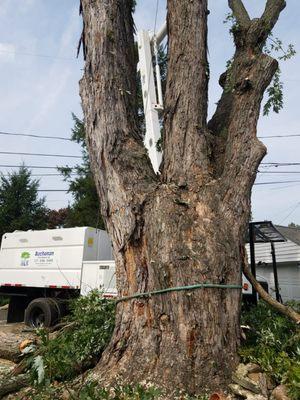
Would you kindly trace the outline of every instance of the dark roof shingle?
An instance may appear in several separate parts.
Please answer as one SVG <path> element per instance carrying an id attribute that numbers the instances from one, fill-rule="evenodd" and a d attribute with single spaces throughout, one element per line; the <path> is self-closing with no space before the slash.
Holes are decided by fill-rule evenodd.
<path id="1" fill-rule="evenodd" d="M 275 225 L 276 228 L 285 238 L 290 240 L 299 245 L 300 245 L 300 229 L 298 228 L 292 227 L 288 227 L 277 225 Z"/>

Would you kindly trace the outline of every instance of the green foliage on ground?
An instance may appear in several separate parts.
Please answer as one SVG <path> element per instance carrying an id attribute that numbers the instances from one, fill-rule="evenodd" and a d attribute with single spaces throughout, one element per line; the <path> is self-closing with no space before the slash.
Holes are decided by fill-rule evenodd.
<path id="1" fill-rule="evenodd" d="M 65 398 L 68 394 L 70 399 L 75 400 L 162 400 L 166 397 L 164 391 L 158 389 L 152 385 L 147 384 L 143 385 L 140 384 L 135 386 L 129 385 L 121 385 L 117 384 L 108 388 L 109 387 L 100 387 L 95 381 L 91 381 L 86 384 L 75 387 L 65 385 L 64 387 L 52 386 L 45 387 L 38 391 L 35 390 L 31 395 L 31 400 L 45 400 L 60 399 Z M 173 400 L 208 400 L 209 396 L 205 395 L 195 397 L 179 393 L 174 395 Z"/>
<path id="2" fill-rule="evenodd" d="M 45 215 L 47 211 L 44 198 L 39 198 L 38 190 L 39 188 L 39 181 L 32 179 L 30 170 L 23 165 L 18 170 L 8 174 L 8 176 L 0 175 L 0 236 L 7 232 L 12 232 L 16 230 L 41 229 L 45 229 L 47 225 Z"/>
<path id="3" fill-rule="evenodd" d="M 129 385 L 121 386 L 123 385 L 116 385 L 112 387 L 108 388 L 102 388 L 98 386 L 96 382 L 91 382 L 84 386 L 80 392 L 79 397 L 80 400 L 154 400 L 160 397 L 160 391 L 153 386 L 145 387 L 141 385 L 138 385 L 134 387 Z"/>
<path id="4" fill-rule="evenodd" d="M 60 398 L 61 390 L 74 391 L 73 379 L 96 364 L 110 339 L 114 328 L 115 310 L 115 303 L 102 297 L 101 292 L 93 291 L 88 296 L 79 298 L 71 303 L 71 314 L 68 318 L 66 327 L 53 339 L 49 340 L 49 335 L 45 329 L 40 331 L 41 344 L 37 352 L 27 358 L 36 387 L 32 400 L 46 400 L 54 398 Z M 240 350 L 242 362 L 256 362 L 278 384 L 283 383 L 287 386 L 291 399 L 296 400 L 300 399 L 300 330 L 296 324 L 261 301 L 258 306 L 242 312 L 242 324 L 251 327 L 247 332 L 247 339 Z M 96 382 L 85 382 L 80 385 L 72 395 L 74 399 L 83 400 L 151 400 L 163 398 L 163 392 L 150 385 L 116 385 L 109 387 L 99 387 Z M 181 394 L 178 398 L 188 400 L 206 400 L 205 396 L 191 397 Z M 300 312 L 300 303 L 291 304 L 296 310 Z"/>
<path id="5" fill-rule="evenodd" d="M 264 302 L 260 302 L 258 306 L 254 306 L 248 311 L 242 313 L 242 324 L 249 326 L 251 330 L 247 333 L 247 339 L 240 351 L 241 358 L 245 362 L 253 362 L 259 364 L 265 372 L 266 372 L 274 379 L 277 384 L 283 383 L 287 385 L 291 399 L 296 400 L 300 399 L 300 330 L 298 326 L 287 317 L 280 314 Z M 292 303 L 293 308 L 300 312 L 300 303 Z"/>
<path id="6" fill-rule="evenodd" d="M 134 386 L 128 385 L 116 385 L 112 387 L 108 388 L 99 388 L 96 382 L 90 382 L 83 387 L 80 392 L 78 399 L 81 400 L 157 400 L 165 398 L 165 394 L 163 390 L 160 390 L 155 387 L 151 385 L 138 385 Z M 183 394 L 184 393 L 174 394 L 174 400 L 208 400 L 208 395 L 196 396 L 196 397 Z"/>
<path id="7" fill-rule="evenodd" d="M 88 296 L 79 298 L 71 303 L 71 313 L 66 322 L 67 324 L 59 334 L 54 339 L 50 339 L 48 331 L 42 328 L 38 333 L 41 340 L 41 344 L 39 348 L 39 355 L 34 355 L 30 357 L 29 361 L 31 368 L 33 379 L 36 383 L 43 384 L 48 384 L 55 380 L 63 381 L 71 379 L 88 369 L 96 364 L 103 350 L 106 346 L 111 337 L 114 328 L 115 312 L 115 303 L 110 300 L 104 299 L 99 291 L 92 291 Z"/>

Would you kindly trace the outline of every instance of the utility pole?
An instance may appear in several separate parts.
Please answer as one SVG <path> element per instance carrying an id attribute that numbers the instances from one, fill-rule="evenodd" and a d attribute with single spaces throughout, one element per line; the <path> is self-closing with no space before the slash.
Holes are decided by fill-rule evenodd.
<path id="1" fill-rule="evenodd" d="M 282 303 L 282 301 L 280 293 L 278 277 L 277 264 L 276 260 L 275 247 L 274 243 L 271 240 L 271 251 L 273 268 L 274 280 L 275 287 L 276 299 L 277 301 Z"/>
<path id="2" fill-rule="evenodd" d="M 249 222 L 249 238 L 250 254 L 251 272 L 255 279 L 256 279 L 256 272 L 255 253 L 255 230 L 254 223 Z M 252 294 L 253 302 L 256 306 L 257 302 L 257 293 L 252 284 Z"/>

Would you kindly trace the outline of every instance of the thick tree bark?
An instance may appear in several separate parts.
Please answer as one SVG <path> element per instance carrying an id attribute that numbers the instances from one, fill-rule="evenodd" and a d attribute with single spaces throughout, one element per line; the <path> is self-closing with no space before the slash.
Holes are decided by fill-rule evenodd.
<path id="1" fill-rule="evenodd" d="M 169 60 L 166 98 L 164 156 L 161 176 L 155 176 L 137 129 L 134 106 L 135 100 L 135 74 L 131 1 L 111 0 L 82 0 L 86 62 L 85 73 L 80 85 L 90 155 L 101 202 L 103 216 L 112 239 L 117 267 L 117 283 L 120 297 L 172 287 L 180 287 L 205 282 L 223 284 L 241 284 L 241 268 L 243 261 L 244 234 L 249 218 L 251 189 L 258 165 L 265 153 L 265 147 L 256 139 L 256 126 L 263 94 L 277 68 L 277 62 L 262 52 L 263 43 L 275 23 L 285 3 L 280 0 L 268 0 L 262 19 L 250 20 L 241 0 L 228 1 L 238 23 L 235 33 L 236 53 L 231 67 L 221 79 L 224 91 L 214 116 L 210 122 L 206 122 L 208 73 L 206 52 L 207 20 L 207 0 L 168 0 Z M 170 394 L 176 389 L 183 389 L 190 393 L 199 393 L 205 388 L 220 388 L 226 384 L 238 362 L 237 351 L 240 339 L 239 322 L 241 290 L 224 288 L 174 292 L 141 299 L 133 299 L 118 303 L 116 325 L 113 337 L 98 366 L 97 376 L 108 382 L 120 377 L 130 382 L 146 380 L 168 389 Z"/>
<path id="2" fill-rule="evenodd" d="M 209 174 L 208 161 L 208 155 L 209 147 L 206 136 L 207 130 L 207 92 L 209 72 L 207 57 L 207 0 L 189 2 L 185 1 L 172 0 L 168 1 L 168 15 L 169 53 L 167 82 L 165 106 L 164 131 L 164 145 L 162 177 L 165 182 L 173 182 L 177 184 L 184 185 L 196 180 L 198 187 L 205 179 L 205 175 Z"/>

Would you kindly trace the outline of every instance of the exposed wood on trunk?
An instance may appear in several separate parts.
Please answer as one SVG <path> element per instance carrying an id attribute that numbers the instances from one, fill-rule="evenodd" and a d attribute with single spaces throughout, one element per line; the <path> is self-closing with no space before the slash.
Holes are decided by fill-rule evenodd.
<path id="1" fill-rule="evenodd" d="M 247 261 L 247 265 L 244 261 L 243 267 L 243 271 L 245 275 L 261 298 L 279 312 L 284 315 L 288 317 L 295 322 L 295 323 L 300 324 L 300 314 L 298 313 L 290 307 L 283 304 L 282 304 L 274 299 L 269 293 L 267 293 L 255 278 L 252 274 L 248 266 L 248 259 Z"/>
<path id="2" fill-rule="evenodd" d="M 135 68 L 133 46 L 133 27 L 131 13 L 131 1 L 121 2 L 117 0 L 82 0 L 86 54 L 85 73 L 80 85 L 87 135 L 87 141 L 102 207 L 102 212 L 113 243 L 117 269 L 117 284 L 120 297 L 172 287 L 191 285 L 203 282 L 237 284 L 241 283 L 241 268 L 243 260 L 244 235 L 250 215 L 250 195 L 257 168 L 265 152 L 265 147 L 256 139 L 256 126 L 263 94 L 277 67 L 277 62 L 262 53 L 262 45 L 284 4 L 282 0 L 268 1 L 262 19 L 250 20 L 241 0 L 228 1 L 238 21 L 235 37 L 236 50 L 231 69 L 220 79 L 224 91 L 214 116 L 208 125 L 206 121 L 208 69 L 207 62 L 207 0 L 168 0 L 169 61 L 166 94 L 164 157 L 161 177 L 154 174 L 137 128 L 134 106 L 135 102 Z M 237 351 L 240 338 L 239 322 L 241 289 L 201 289 L 190 292 L 175 292 L 144 299 L 129 300 L 118 304 L 115 333 L 94 374 L 107 383 L 119 378 L 132 382 L 146 380 L 169 389 L 170 399 L 174 389 L 182 389 L 191 394 L 199 393 L 205 388 L 221 388 L 225 386 L 238 362 Z"/>

